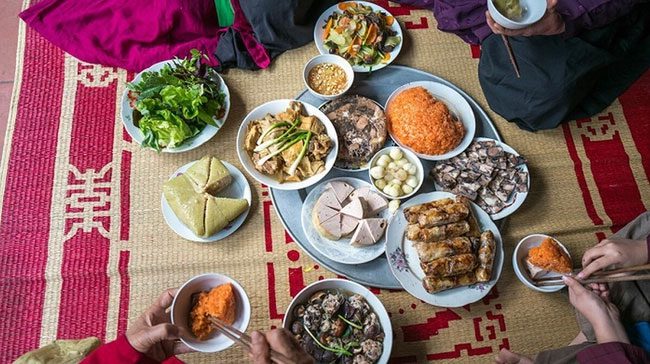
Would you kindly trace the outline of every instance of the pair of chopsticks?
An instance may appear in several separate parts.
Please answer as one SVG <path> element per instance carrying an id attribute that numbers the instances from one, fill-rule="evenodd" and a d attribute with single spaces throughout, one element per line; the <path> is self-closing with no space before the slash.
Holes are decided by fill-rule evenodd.
<path id="1" fill-rule="evenodd" d="M 228 338 L 239 344 L 243 347 L 245 351 L 250 353 L 251 349 L 251 345 L 252 341 L 250 336 L 229 325 L 217 318 L 213 316 L 209 316 L 209 319 L 213 326 L 215 327 Z M 292 361 L 282 354 L 277 352 L 273 350 L 270 350 L 270 358 L 271 362 L 278 364 L 290 364 Z"/>
<path id="2" fill-rule="evenodd" d="M 613 270 L 605 270 L 593 273 L 590 278 L 582 280 L 577 280 L 582 284 L 615 282 L 632 281 L 650 280 L 650 274 L 634 274 L 634 273 L 644 271 L 650 270 L 650 264 L 641 265 Z M 536 286 L 555 286 L 564 284 L 560 276 L 555 276 L 551 277 L 547 277 L 532 280 Z M 630 275 L 619 275 L 624 273 L 633 273 Z"/>

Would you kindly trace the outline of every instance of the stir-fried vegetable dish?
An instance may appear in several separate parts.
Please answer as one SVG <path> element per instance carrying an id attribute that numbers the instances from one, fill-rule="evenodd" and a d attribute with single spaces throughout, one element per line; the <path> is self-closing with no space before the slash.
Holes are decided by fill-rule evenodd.
<path id="1" fill-rule="evenodd" d="M 142 131 L 144 138 L 142 145 L 158 150 L 162 148 L 171 148 L 180 146 L 189 139 L 197 135 L 208 125 L 218 126 L 214 120 L 223 117 L 225 110 L 225 95 L 222 91 L 222 85 L 216 71 L 202 61 L 204 56 L 194 49 L 190 58 L 175 60 L 173 65 L 166 64 L 158 71 L 151 71 L 143 72 L 141 80 L 128 84 L 130 101 L 133 108 L 134 124 Z"/>
<path id="2" fill-rule="evenodd" d="M 361 295 L 335 290 L 317 291 L 308 301 L 295 307 L 293 314 L 294 320 L 291 325 L 291 331 L 305 351 L 313 357 L 317 363 L 374 363 L 378 361 L 383 352 L 384 333 L 377 315 Z"/>
<path id="3" fill-rule="evenodd" d="M 396 20 L 392 16 L 381 11 L 374 11 L 371 7 L 355 2 L 345 2 L 338 5 L 342 12 L 335 11 L 327 20 L 323 27 L 323 40 L 325 48 L 332 54 L 336 54 L 345 58 L 353 65 L 373 66 L 390 60 L 390 52 L 401 42 L 401 38 L 391 27 Z"/>
<path id="4" fill-rule="evenodd" d="M 298 182 L 315 175 L 325 170 L 325 160 L 332 148 L 332 142 L 326 131 L 325 127 L 317 117 L 307 115 L 301 103 L 295 101 L 290 103 L 288 108 L 283 112 L 276 115 L 267 114 L 263 119 L 254 120 L 249 123 L 243 146 L 251 158 L 257 170 L 276 179 L 280 182 Z"/>

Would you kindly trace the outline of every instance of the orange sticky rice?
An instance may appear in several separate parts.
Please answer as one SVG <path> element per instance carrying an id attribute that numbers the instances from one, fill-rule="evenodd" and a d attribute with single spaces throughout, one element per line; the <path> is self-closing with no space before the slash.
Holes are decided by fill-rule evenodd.
<path id="1" fill-rule="evenodd" d="M 194 335 L 200 340 L 206 340 L 216 330 L 211 323 L 209 317 L 212 316 L 221 320 L 227 324 L 231 324 L 235 321 L 236 315 L 236 304 L 234 288 L 230 282 L 216 287 L 208 292 L 200 292 L 192 310 L 190 314 L 191 330 Z"/>
<path id="2" fill-rule="evenodd" d="M 392 135 L 402 144 L 421 154 L 430 155 L 438 155 L 446 153 L 457 147 L 465 135 L 464 125 L 451 114 L 446 104 L 435 98 L 423 87 L 414 87 L 405 90 L 395 96 L 388 105 L 386 112 L 388 123 L 388 128 Z"/>

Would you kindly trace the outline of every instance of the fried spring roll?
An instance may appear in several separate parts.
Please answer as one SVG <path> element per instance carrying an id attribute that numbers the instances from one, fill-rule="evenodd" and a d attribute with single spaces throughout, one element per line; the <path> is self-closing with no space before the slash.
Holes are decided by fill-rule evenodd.
<path id="1" fill-rule="evenodd" d="M 421 242 L 414 242 L 413 245 L 421 262 L 426 262 L 445 257 L 461 254 L 472 253 L 472 243 L 469 238 L 463 237 L 458 237 L 456 238 L 431 243 Z"/>
<path id="2" fill-rule="evenodd" d="M 447 277 L 460 275 L 474 271 L 478 264 L 478 260 L 475 254 L 461 254 L 437 259 L 432 261 L 420 263 L 425 275 L 441 277 Z"/>
<path id="3" fill-rule="evenodd" d="M 481 234 L 480 241 L 480 246 L 478 252 L 478 257 L 479 265 L 476 271 L 476 277 L 478 282 L 486 282 L 490 280 L 492 274 L 492 270 L 495 252 L 495 240 L 493 234 L 489 229 Z"/>
<path id="4" fill-rule="evenodd" d="M 459 196 L 457 199 L 457 202 L 464 204 L 468 210 L 467 221 L 469 225 L 469 231 L 467 235 L 471 237 L 479 238 L 481 231 L 475 216 L 472 210 L 471 204 L 469 199 L 463 196 Z"/>
<path id="5" fill-rule="evenodd" d="M 462 236 L 468 232 L 470 228 L 467 221 L 462 221 L 445 225 L 428 228 L 423 228 L 416 224 L 411 224 L 407 226 L 406 234 L 408 239 L 413 241 L 430 242 L 434 242 L 452 238 Z"/>
<path id="6" fill-rule="evenodd" d="M 476 277 L 473 271 L 465 274 L 457 276 L 451 277 L 441 277 L 425 276 L 422 282 L 425 290 L 430 293 L 434 293 L 453 288 L 457 287 L 470 285 L 476 283 Z"/>
<path id="7" fill-rule="evenodd" d="M 422 204 L 409 207 L 404 209 L 404 215 L 406 219 L 409 223 L 417 223 L 418 215 L 423 213 L 431 209 L 436 208 L 442 207 L 446 205 L 454 203 L 454 200 L 450 198 L 445 198 L 443 199 L 437 200 Z"/>
<path id="8" fill-rule="evenodd" d="M 422 213 L 417 216 L 417 223 L 422 227 L 430 228 L 431 227 L 444 225 L 466 219 L 469 214 L 469 210 L 468 206 L 462 203 L 452 203 L 439 208 L 433 208 Z"/>

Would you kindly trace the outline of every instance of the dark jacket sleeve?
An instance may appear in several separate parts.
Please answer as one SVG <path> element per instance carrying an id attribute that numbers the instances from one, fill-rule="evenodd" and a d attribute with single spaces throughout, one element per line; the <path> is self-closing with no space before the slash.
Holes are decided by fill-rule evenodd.
<path id="1" fill-rule="evenodd" d="M 566 26 L 565 37 L 570 37 L 578 34 L 583 31 L 600 27 L 606 25 L 623 16 L 629 13 L 636 4 L 640 3 L 640 0 L 559 0 L 556 10 L 562 15 Z"/>
<path id="2" fill-rule="evenodd" d="M 133 348 L 124 335 L 122 335 L 112 342 L 103 345 L 98 348 L 82 361 L 83 364 L 156 364 L 158 362 L 148 357 L 144 354 L 139 352 Z M 184 362 L 172 356 L 161 363 L 170 364 L 180 364 Z"/>
<path id="3" fill-rule="evenodd" d="M 577 354 L 577 361 L 581 364 L 634 364 L 649 363 L 650 361 L 645 352 L 642 348 L 629 344 L 617 342 L 609 342 L 609 343 L 594 345 L 587 348 L 581 351 Z"/>

